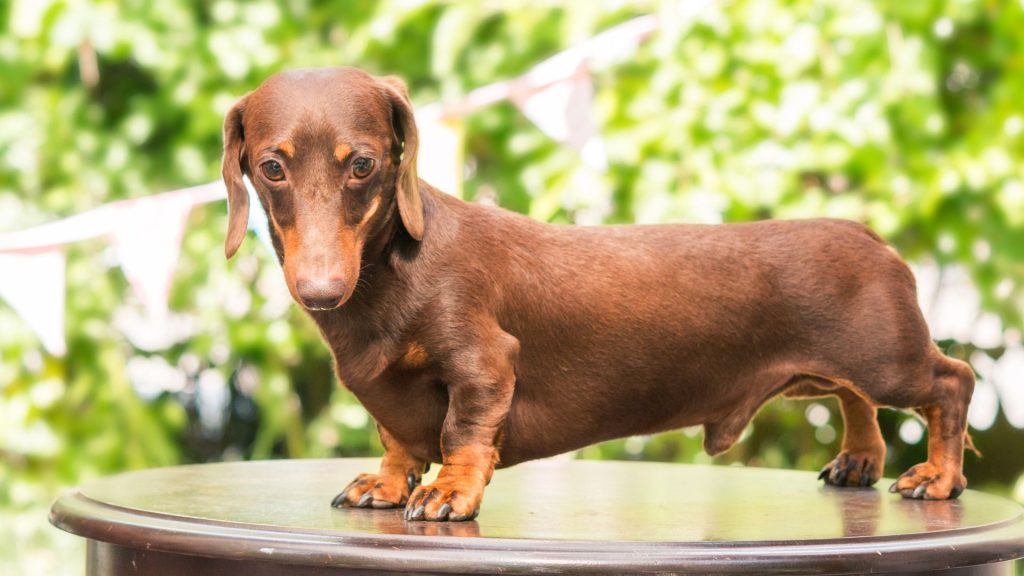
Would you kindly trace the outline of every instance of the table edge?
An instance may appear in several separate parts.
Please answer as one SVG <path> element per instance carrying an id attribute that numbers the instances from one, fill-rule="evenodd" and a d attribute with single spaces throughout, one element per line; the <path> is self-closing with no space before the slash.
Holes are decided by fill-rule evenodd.
<path id="1" fill-rule="evenodd" d="M 61 530 L 93 540 L 139 549 L 205 557 L 356 569 L 399 570 L 414 566 L 417 570 L 456 573 L 474 571 L 534 572 L 538 570 L 633 572 L 676 570 L 754 569 L 766 573 L 777 571 L 835 571 L 929 570 L 971 566 L 1024 558 L 1024 517 L 960 530 L 892 536 L 794 541 L 732 541 L 692 542 L 549 540 L 337 533 L 321 533 L 261 525 L 257 528 L 241 524 L 208 520 L 198 522 L 164 514 L 130 509 L 95 501 L 74 490 L 59 497 L 51 507 L 49 522 Z"/>

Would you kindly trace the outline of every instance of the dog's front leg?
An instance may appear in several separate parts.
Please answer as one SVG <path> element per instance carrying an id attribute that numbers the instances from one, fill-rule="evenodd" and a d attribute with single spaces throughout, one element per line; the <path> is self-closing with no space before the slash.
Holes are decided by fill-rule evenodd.
<path id="1" fill-rule="evenodd" d="M 362 473 L 334 498 L 332 506 L 337 507 L 350 506 L 359 507 L 392 508 L 404 505 L 414 489 L 420 482 L 426 463 L 414 457 L 382 426 L 378 424 L 377 428 L 385 451 L 378 474 Z"/>
<path id="2" fill-rule="evenodd" d="M 447 372 L 449 407 L 442 427 L 441 444 L 443 463 L 435 482 L 418 487 L 411 496 L 405 510 L 406 520 L 462 521 L 476 518 L 485 488 L 489 482 L 499 458 L 500 434 L 510 408 L 515 382 L 515 364 L 519 349 L 518 340 L 503 331 L 495 329 L 471 341 L 467 347 L 453 354 Z"/>

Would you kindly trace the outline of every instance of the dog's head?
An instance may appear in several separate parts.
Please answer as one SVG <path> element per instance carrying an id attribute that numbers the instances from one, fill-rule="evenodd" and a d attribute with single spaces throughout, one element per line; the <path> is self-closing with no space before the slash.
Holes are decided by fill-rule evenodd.
<path id="1" fill-rule="evenodd" d="M 402 227 L 410 237 L 420 241 L 424 232 L 423 210 L 416 173 L 417 132 L 404 83 L 393 77 L 378 78 L 353 68 L 290 71 L 274 75 L 232 107 L 224 122 L 224 150 L 222 173 L 229 197 L 229 224 L 224 254 L 229 258 L 236 252 L 246 232 L 249 206 L 242 175 L 248 175 L 268 216 L 270 232 L 292 296 L 308 310 L 336 309 L 352 295 L 358 280 L 363 248 L 374 235 L 398 231 L 388 226 L 397 210 Z"/>

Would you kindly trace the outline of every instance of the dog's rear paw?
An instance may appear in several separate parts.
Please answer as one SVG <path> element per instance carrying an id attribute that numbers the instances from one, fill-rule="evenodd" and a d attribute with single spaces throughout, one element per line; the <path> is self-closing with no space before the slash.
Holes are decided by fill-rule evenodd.
<path id="1" fill-rule="evenodd" d="M 836 458 L 822 469 L 818 478 L 825 481 L 826 485 L 846 487 L 851 486 L 867 487 L 873 485 L 881 478 L 884 465 L 881 458 L 876 454 L 865 451 L 843 450 Z"/>
<path id="2" fill-rule="evenodd" d="M 455 476 L 445 478 L 439 477 L 433 484 L 420 486 L 413 493 L 405 508 L 405 520 L 453 521 L 466 521 L 474 519 L 479 512 L 479 507 L 483 493 L 483 486 L 476 479 Z"/>
<path id="3" fill-rule="evenodd" d="M 331 503 L 332 507 L 387 508 L 402 507 L 407 501 L 418 480 L 411 474 L 404 478 L 397 475 L 383 476 L 365 473 L 360 475 L 335 497 Z"/>
<path id="4" fill-rule="evenodd" d="M 936 500 L 955 499 L 963 492 L 967 484 L 966 478 L 960 473 L 945 473 L 937 466 L 926 462 L 914 466 L 898 478 L 889 488 L 890 492 L 899 493 L 904 497 L 914 499 Z"/>

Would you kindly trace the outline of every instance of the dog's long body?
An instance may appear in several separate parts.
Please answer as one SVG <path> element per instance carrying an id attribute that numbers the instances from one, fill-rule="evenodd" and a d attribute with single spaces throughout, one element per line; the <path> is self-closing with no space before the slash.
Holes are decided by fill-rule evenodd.
<path id="1" fill-rule="evenodd" d="M 767 222 L 721 226 L 674 225 L 585 227 L 546 225 L 500 209 L 468 204 L 432 191 L 424 196 L 428 226 L 415 256 L 363 271 L 363 282 L 346 305 L 334 311 L 313 313 L 337 357 L 337 372 L 381 424 L 421 460 L 441 462 L 440 431 L 448 409 L 444 363 L 453 352 L 478 346 L 471 325 L 490 322 L 520 343 L 514 362 L 515 385 L 502 436 L 499 464 L 507 465 L 556 454 L 608 439 L 695 425 L 707 425 L 706 446 L 712 454 L 728 449 L 763 402 L 799 381 L 836 379 L 856 382 L 896 404 L 905 404 L 914 379 L 928 379 L 934 349 L 916 303 L 913 279 L 904 264 L 864 226 L 844 221 Z M 927 371 L 908 375 L 908 365 Z"/>
<path id="2" fill-rule="evenodd" d="M 250 174 L 270 217 L 272 236 L 291 291 L 313 316 L 335 357 L 338 374 L 377 420 L 386 452 L 379 474 L 360 476 L 335 499 L 335 505 L 388 507 L 406 504 L 407 519 L 460 520 L 474 517 L 493 469 L 623 436 L 703 424 L 706 450 L 713 455 L 730 447 L 762 404 L 779 393 L 793 396 L 838 395 L 846 424 L 843 450 L 821 475 L 831 485 L 870 485 L 882 475 L 885 447 L 874 416 L 878 405 L 917 409 L 930 425 L 929 461 L 906 472 L 893 487 L 907 497 L 954 498 L 966 485 L 961 470 L 966 411 L 973 385 L 973 371 L 935 348 L 917 304 L 913 276 L 898 256 L 867 228 L 849 221 L 823 220 L 707 226 L 683 225 L 582 227 L 543 224 L 501 209 L 469 204 L 441 193 L 415 178 L 416 129 L 400 85 L 344 68 L 277 75 L 239 103 L 225 122 L 225 174 L 233 210 L 227 252 L 232 255 L 244 232 L 245 209 L 240 173 Z M 424 463 L 444 463 L 436 483 L 417 487 Z"/>

